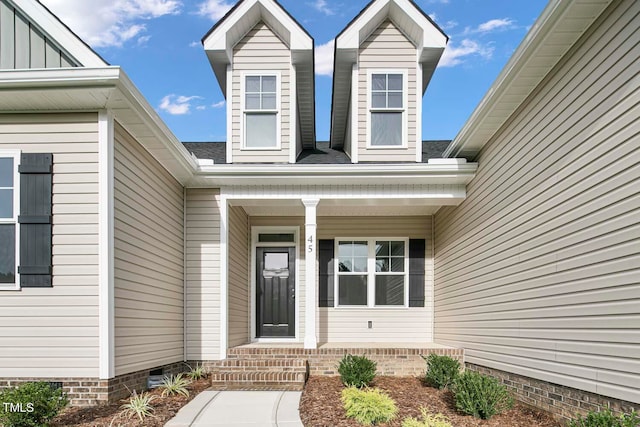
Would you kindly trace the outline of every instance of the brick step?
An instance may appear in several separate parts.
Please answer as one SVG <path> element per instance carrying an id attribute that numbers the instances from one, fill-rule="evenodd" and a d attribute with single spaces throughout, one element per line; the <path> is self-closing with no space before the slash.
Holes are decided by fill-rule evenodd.
<path id="1" fill-rule="evenodd" d="M 303 359 L 264 359 L 248 357 L 240 359 L 228 359 L 221 361 L 218 367 L 212 374 L 212 388 L 220 390 L 303 390 L 307 377 L 307 361 Z"/>

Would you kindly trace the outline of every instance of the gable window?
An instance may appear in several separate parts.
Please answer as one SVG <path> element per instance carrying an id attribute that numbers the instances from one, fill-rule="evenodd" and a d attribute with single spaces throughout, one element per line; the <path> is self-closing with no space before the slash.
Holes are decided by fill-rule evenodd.
<path id="1" fill-rule="evenodd" d="M 408 245 L 406 239 L 369 239 L 354 240 L 340 239 L 336 241 L 338 258 L 336 270 L 337 306 L 368 307 L 406 307 L 408 299 Z"/>
<path id="2" fill-rule="evenodd" d="M 17 272 L 18 234 L 19 232 L 17 223 L 19 200 L 18 194 L 19 188 L 18 172 L 19 153 L 13 152 L 0 151 L 0 289 L 5 288 L 14 289 L 18 287 Z"/>
<path id="3" fill-rule="evenodd" d="M 279 80 L 277 75 L 269 74 L 262 75 L 244 75 L 244 93 L 243 97 L 244 111 L 244 148 L 249 149 L 279 149 L 278 125 L 279 99 L 278 92 Z"/>
<path id="4" fill-rule="evenodd" d="M 404 147 L 406 136 L 406 72 L 371 72 L 369 76 L 370 97 L 369 101 L 370 111 L 369 147 Z"/>

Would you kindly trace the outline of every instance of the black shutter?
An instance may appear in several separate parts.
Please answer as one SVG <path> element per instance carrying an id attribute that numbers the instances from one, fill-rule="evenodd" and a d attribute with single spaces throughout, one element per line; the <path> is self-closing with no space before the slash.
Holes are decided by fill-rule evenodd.
<path id="1" fill-rule="evenodd" d="M 409 307 L 425 307 L 425 255 L 426 243 L 425 239 L 410 239 L 409 244 Z"/>
<path id="2" fill-rule="evenodd" d="M 318 247 L 319 271 L 319 307 L 334 307 L 334 250 L 335 240 L 318 240 Z"/>
<path id="3" fill-rule="evenodd" d="M 22 154 L 19 168 L 20 178 L 20 214 L 18 220 L 20 227 L 20 261 L 18 269 L 20 276 L 20 285 L 24 288 L 52 286 L 52 174 L 53 154 Z"/>

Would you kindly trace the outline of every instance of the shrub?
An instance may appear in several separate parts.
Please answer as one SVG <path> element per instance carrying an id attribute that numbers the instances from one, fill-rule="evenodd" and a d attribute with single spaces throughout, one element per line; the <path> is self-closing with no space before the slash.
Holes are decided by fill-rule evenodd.
<path id="1" fill-rule="evenodd" d="M 433 415 L 428 412 L 426 408 L 421 408 L 421 420 L 412 417 L 404 419 L 402 423 L 402 427 L 453 427 L 449 421 L 445 416 L 441 414 L 437 414 Z"/>
<path id="2" fill-rule="evenodd" d="M 157 397 L 147 393 L 143 393 L 139 395 L 134 390 L 127 403 L 123 404 L 120 408 L 123 410 L 122 415 L 128 419 L 130 419 L 137 416 L 141 422 L 148 417 L 153 417 L 154 408 L 151 406 L 151 402 Z"/>
<path id="3" fill-rule="evenodd" d="M 342 390 L 342 399 L 347 417 L 352 418 L 364 425 L 374 425 L 383 422 L 387 422 L 393 419 L 398 411 L 395 402 L 387 395 L 378 389 L 370 389 L 362 390 L 354 387 L 350 387 Z"/>
<path id="4" fill-rule="evenodd" d="M 175 376 L 165 376 L 162 383 L 160 387 L 163 391 L 162 392 L 162 397 L 169 395 L 169 396 L 178 394 L 188 398 L 189 392 L 186 387 L 192 382 L 186 378 L 183 378 L 183 374 L 181 373 Z"/>
<path id="5" fill-rule="evenodd" d="M 188 378 L 194 381 L 202 379 L 206 377 L 207 373 L 205 369 L 202 365 L 196 365 L 196 368 L 189 366 L 190 370 L 187 374 Z"/>
<path id="6" fill-rule="evenodd" d="M 640 417 L 634 412 L 627 414 L 623 414 L 617 417 L 608 409 L 601 412 L 589 412 L 584 419 L 580 414 L 577 418 L 570 421 L 567 427 L 636 427 L 640 425 Z"/>
<path id="7" fill-rule="evenodd" d="M 338 371 L 341 377 L 342 383 L 348 387 L 355 387 L 360 388 L 369 385 L 375 377 L 376 373 L 376 363 L 364 356 L 358 356 L 346 355 L 341 360 L 339 364 Z"/>
<path id="8" fill-rule="evenodd" d="M 6 389 L 0 393 L 0 401 L 3 405 L 0 409 L 0 423 L 6 427 L 39 427 L 48 424 L 68 403 L 68 399 L 61 389 L 53 389 L 48 382 L 29 382 L 12 389 Z M 12 411 L 9 405 L 5 405 L 5 403 L 12 404 L 17 411 Z"/>
<path id="9" fill-rule="evenodd" d="M 488 419 L 497 414 L 509 409 L 513 406 L 513 400 L 505 387 L 494 378 L 470 371 L 466 371 L 455 379 L 453 389 L 456 408 L 463 413 L 482 419 Z"/>
<path id="10" fill-rule="evenodd" d="M 450 388 L 459 374 L 460 368 L 459 361 L 447 356 L 440 356 L 435 354 L 431 354 L 426 358 L 422 357 L 427 361 L 427 370 L 425 378 L 425 382 L 429 385 L 440 389 Z"/>

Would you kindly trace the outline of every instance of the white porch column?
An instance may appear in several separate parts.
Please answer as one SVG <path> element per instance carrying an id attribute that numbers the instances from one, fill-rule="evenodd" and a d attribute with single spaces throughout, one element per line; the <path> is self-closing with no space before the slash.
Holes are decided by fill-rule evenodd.
<path id="1" fill-rule="evenodd" d="M 305 318 L 304 349 L 313 349 L 317 348 L 316 310 L 317 303 L 317 295 L 316 280 L 317 274 L 316 259 L 317 235 L 316 237 L 317 224 L 316 209 L 320 199 L 302 199 L 305 209 L 305 244 L 304 248 L 305 254 Z"/>

